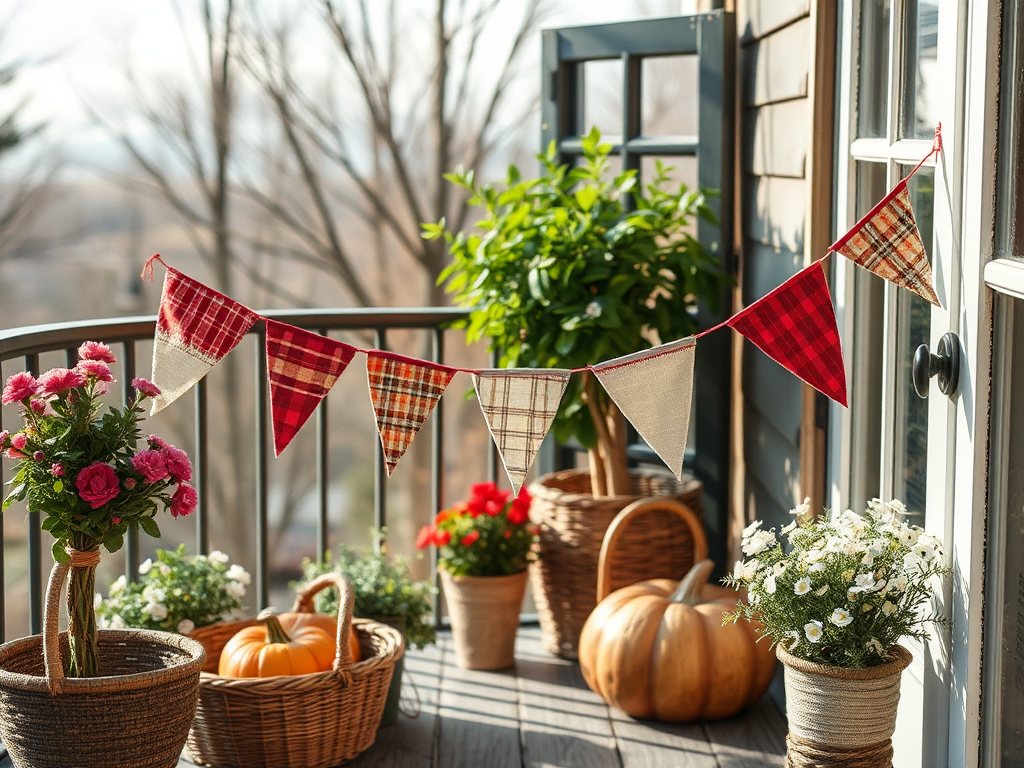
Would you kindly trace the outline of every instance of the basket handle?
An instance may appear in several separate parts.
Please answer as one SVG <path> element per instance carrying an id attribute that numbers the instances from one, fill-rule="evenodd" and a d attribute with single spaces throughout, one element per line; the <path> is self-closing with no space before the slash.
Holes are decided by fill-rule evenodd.
<path id="1" fill-rule="evenodd" d="M 354 595 L 349 576 L 335 572 L 329 572 L 321 575 L 308 583 L 298 592 L 291 612 L 300 613 L 315 613 L 313 601 L 314 596 L 326 588 L 333 587 L 337 589 L 339 594 L 339 606 L 336 642 L 336 655 L 333 668 L 336 672 L 351 668 L 354 662 L 349 644 L 354 606 Z"/>
<path id="2" fill-rule="evenodd" d="M 668 511 L 675 514 L 687 524 L 694 541 L 694 563 L 698 563 L 707 558 L 708 548 L 704 532 L 700 522 L 688 506 L 675 500 L 659 497 L 652 497 L 639 500 L 631 504 L 618 513 L 605 533 L 600 552 L 598 566 L 597 601 L 600 602 L 610 592 L 612 555 L 619 539 L 632 519 L 645 513 L 656 511 Z"/>
<path id="3" fill-rule="evenodd" d="M 59 647 L 59 615 L 61 594 L 71 566 L 66 563 L 55 563 L 50 573 L 45 600 L 45 608 L 43 620 L 43 647 L 46 681 L 52 695 L 60 695 L 63 691 L 64 670 Z"/>

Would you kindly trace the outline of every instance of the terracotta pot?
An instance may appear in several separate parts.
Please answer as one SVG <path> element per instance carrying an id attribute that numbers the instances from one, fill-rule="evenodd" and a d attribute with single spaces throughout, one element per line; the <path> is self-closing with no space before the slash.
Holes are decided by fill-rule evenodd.
<path id="1" fill-rule="evenodd" d="M 528 571 L 510 575 L 477 577 L 467 576 L 454 576 L 439 568 L 451 623 L 458 665 L 465 669 L 488 670 L 504 669 L 514 665 L 514 647 Z"/>
<path id="2" fill-rule="evenodd" d="M 893 754 L 891 739 L 894 733 L 902 673 L 912 660 L 912 654 L 900 645 L 890 651 L 890 661 L 875 667 L 852 669 L 821 664 L 794 657 L 779 645 L 776 649 L 777 658 L 784 664 L 787 715 L 789 730 L 787 737 L 787 765 L 791 768 L 808 768 L 819 765 L 856 765 L 863 768 L 891 768 Z"/>

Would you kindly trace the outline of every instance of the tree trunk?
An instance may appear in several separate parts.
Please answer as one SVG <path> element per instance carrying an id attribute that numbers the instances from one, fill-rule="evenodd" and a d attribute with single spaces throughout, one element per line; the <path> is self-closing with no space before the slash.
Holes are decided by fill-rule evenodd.
<path id="1" fill-rule="evenodd" d="M 627 495 L 632 494 L 632 485 L 628 470 L 626 447 L 625 419 L 612 401 L 604 395 L 595 378 L 590 372 L 584 372 L 584 398 L 598 435 L 598 445 L 587 452 L 590 461 L 592 492 L 595 497 Z"/>

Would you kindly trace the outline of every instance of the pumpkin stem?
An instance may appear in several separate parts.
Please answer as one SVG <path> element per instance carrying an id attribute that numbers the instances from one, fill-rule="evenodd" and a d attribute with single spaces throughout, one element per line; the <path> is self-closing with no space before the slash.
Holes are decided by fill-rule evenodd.
<path id="1" fill-rule="evenodd" d="M 292 642 L 290 637 L 283 628 L 278 618 L 273 612 L 272 608 L 266 608 L 258 614 L 257 619 L 265 625 L 266 631 L 266 643 L 270 644 L 274 643 L 285 644 Z"/>
<path id="2" fill-rule="evenodd" d="M 673 603 L 679 603 L 694 606 L 704 602 L 701 597 L 703 588 L 707 585 L 710 574 L 714 567 L 714 562 L 706 559 L 692 566 L 688 573 L 668 600 Z"/>

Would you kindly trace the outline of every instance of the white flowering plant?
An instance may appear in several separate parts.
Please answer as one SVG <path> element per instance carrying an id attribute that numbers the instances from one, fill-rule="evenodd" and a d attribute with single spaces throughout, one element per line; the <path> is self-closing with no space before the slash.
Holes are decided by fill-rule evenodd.
<path id="1" fill-rule="evenodd" d="M 762 529 L 758 520 L 743 531 L 742 550 L 747 559 L 738 562 L 724 582 L 748 594 L 725 620 L 756 619 L 763 627 L 761 635 L 799 658 L 840 667 L 857 668 L 876 666 L 888 660 L 890 650 L 904 637 L 925 638 L 927 623 L 944 624 L 945 618 L 929 610 L 935 578 L 948 575 L 940 540 L 903 520 L 907 510 L 899 500 L 886 501 L 871 500 L 863 517 L 851 511 L 812 518 L 808 501 L 792 510 L 797 519 L 779 531 Z"/>
<path id="2" fill-rule="evenodd" d="M 156 550 L 156 561 L 147 558 L 139 567 L 139 581 L 129 582 L 123 575 L 111 584 L 107 599 L 96 593 L 96 611 L 102 627 L 115 629 L 129 627 L 176 632 L 188 636 L 195 628 L 221 621 L 231 621 L 246 618 L 246 606 L 242 601 L 251 582 L 250 574 L 238 564 L 229 564 L 230 557 L 217 550 L 207 555 L 186 556 L 185 545 L 180 545 L 177 550 Z"/>

